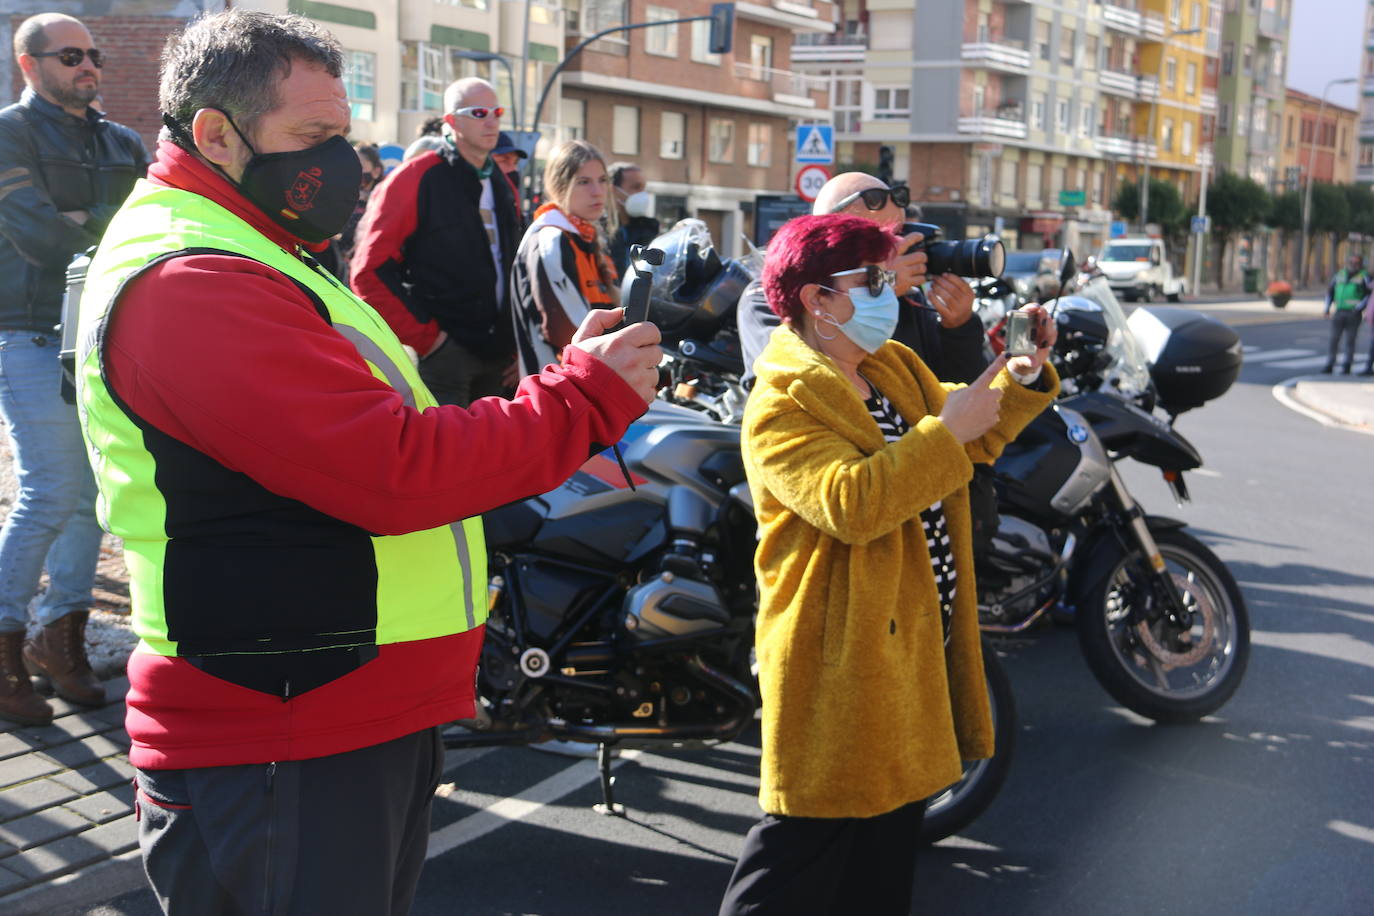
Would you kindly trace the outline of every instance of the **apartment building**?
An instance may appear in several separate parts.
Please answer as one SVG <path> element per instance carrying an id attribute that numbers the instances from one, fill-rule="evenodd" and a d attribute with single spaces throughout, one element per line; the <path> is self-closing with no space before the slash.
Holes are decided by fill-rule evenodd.
<path id="1" fill-rule="evenodd" d="M 1314 181 L 1343 184 L 1354 181 L 1358 139 L 1358 113 L 1354 110 L 1327 102 L 1323 105 L 1319 98 L 1288 87 L 1283 116 L 1283 130 L 1279 158 L 1279 170 L 1285 190 L 1302 190 L 1310 174 Z"/>
<path id="2" fill-rule="evenodd" d="M 1283 181 L 1278 167 L 1285 98 L 1287 56 L 1286 51 L 1291 0 L 1224 0 L 1215 151 L 1217 168 L 1248 176 L 1271 190 Z"/>
<path id="3" fill-rule="evenodd" d="M 911 4 L 908 0 L 842 0 L 837 31 L 831 36 L 802 39 L 793 49 L 793 62 L 829 79 L 840 160 L 876 164 L 882 145 L 894 150 L 894 176 L 907 179 L 927 215 L 954 233 L 1000 232 L 1012 248 L 1059 244 L 1090 251 L 1110 234 L 1112 200 L 1123 182 L 1140 180 L 1147 159 L 1157 177 L 1180 185 L 1188 197 L 1196 197 L 1205 141 L 1216 105 L 1213 61 L 1219 46 L 1219 17 L 1208 0 L 1063 0 L 1058 3 L 990 0 Z"/>
<path id="4" fill-rule="evenodd" d="M 689 215 L 704 219 L 721 249 L 737 254 L 744 236 L 752 237 L 756 196 L 790 194 L 793 176 L 792 138 L 797 123 L 830 123 L 826 82 L 791 70 L 791 51 L 799 36 L 833 33 L 834 6 L 825 0 L 774 0 L 770 3 L 737 2 L 732 54 L 710 54 L 707 21 L 635 30 L 596 41 L 573 60 L 562 79 L 561 122 L 567 133 L 588 138 L 610 159 L 636 162 L 643 168 L 664 223 Z M 568 49 L 603 28 L 625 22 L 653 22 L 708 15 L 711 0 L 565 0 Z"/>
<path id="5" fill-rule="evenodd" d="M 1360 82 L 1359 139 L 1356 168 L 1356 180 L 1362 183 L 1374 184 L 1374 0 L 1366 4 L 1364 27 L 1362 35 L 1362 60 Z"/>

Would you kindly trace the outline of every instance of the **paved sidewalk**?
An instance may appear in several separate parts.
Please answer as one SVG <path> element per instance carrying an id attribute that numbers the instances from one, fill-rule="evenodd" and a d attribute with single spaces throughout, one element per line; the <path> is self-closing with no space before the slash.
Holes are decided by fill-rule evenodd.
<path id="1" fill-rule="evenodd" d="M 106 682 L 111 704 L 92 711 L 53 697 L 54 723 L 40 728 L 21 726 L 0 721 L 0 912 L 10 916 L 29 913 L 53 914 L 84 899 L 90 900 L 95 882 L 127 890 L 141 880 L 141 866 L 137 858 L 137 829 L 133 808 L 133 769 L 126 758 L 129 740 L 123 728 L 125 677 Z"/>

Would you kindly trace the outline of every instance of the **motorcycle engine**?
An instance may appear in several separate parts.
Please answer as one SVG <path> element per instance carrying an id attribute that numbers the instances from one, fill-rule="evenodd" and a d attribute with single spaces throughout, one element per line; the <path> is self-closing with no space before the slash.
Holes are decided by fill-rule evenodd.
<path id="1" fill-rule="evenodd" d="M 980 620 L 1000 624 L 1022 620 L 1039 608 L 1050 594 L 1053 582 L 1051 574 L 1056 564 L 1056 556 L 1048 535 L 1038 526 L 1014 516 L 1002 515 L 989 549 L 977 558 L 977 577 Z"/>
<path id="2" fill-rule="evenodd" d="M 730 616 L 713 585 L 664 570 L 649 581 L 629 589 L 624 600 L 624 626 L 634 640 L 639 642 L 689 636 L 718 629 L 730 623 Z"/>

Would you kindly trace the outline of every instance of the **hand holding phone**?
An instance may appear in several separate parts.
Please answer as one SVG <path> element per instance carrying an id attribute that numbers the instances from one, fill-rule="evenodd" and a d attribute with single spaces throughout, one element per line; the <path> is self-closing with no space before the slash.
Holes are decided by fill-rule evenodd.
<path id="1" fill-rule="evenodd" d="M 1024 356 L 1034 356 L 1038 349 L 1036 339 L 1034 315 L 1026 311 L 1018 310 L 1007 315 L 1005 340 L 1006 342 L 1005 351 L 1009 357 Z"/>

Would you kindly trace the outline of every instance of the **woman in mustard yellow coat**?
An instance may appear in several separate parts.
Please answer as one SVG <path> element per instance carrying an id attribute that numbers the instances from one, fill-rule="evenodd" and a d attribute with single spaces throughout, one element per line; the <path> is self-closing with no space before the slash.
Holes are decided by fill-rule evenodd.
<path id="1" fill-rule="evenodd" d="M 994 740 L 981 660 L 967 490 L 974 462 L 990 462 L 1055 395 L 1058 380 L 1045 362 L 1055 329 L 1040 306 L 1032 306 L 1041 349 L 1032 357 L 998 358 L 972 386 L 942 385 L 910 349 L 889 339 L 899 306 L 885 269 L 898 239 L 865 219 L 832 215 L 800 217 L 783 226 L 770 244 L 762 281 L 770 307 L 785 320 L 754 365 L 758 377 L 743 419 L 743 455 L 759 522 L 757 651 L 763 703 L 763 747 L 760 802 L 766 816 L 750 831 L 721 908 L 721 914 L 908 913 L 924 800 L 960 779 L 963 760 L 991 756 Z"/>

